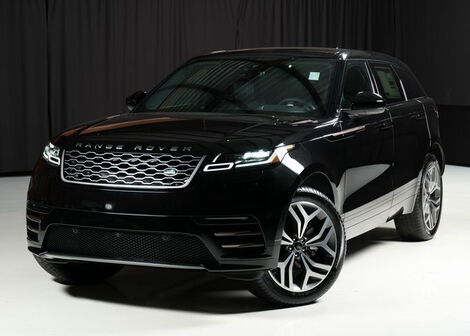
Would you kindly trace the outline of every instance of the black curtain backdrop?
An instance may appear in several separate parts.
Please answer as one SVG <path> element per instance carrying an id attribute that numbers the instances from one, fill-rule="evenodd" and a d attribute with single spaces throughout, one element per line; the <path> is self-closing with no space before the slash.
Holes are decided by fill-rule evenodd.
<path id="1" fill-rule="evenodd" d="M 410 1 L 402 0 L 401 7 L 402 26 L 404 34 L 401 39 L 403 48 L 402 58 L 409 64 L 424 86 L 428 94 L 434 98 L 439 104 L 441 134 L 444 148 L 448 163 L 470 166 L 470 111 L 470 45 L 467 41 L 470 30 L 470 1 L 452 0 L 440 1 L 436 0 L 428 1 Z"/>
<path id="2" fill-rule="evenodd" d="M 308 46 L 345 47 L 380 51 L 411 60 L 410 65 L 414 69 L 416 63 L 427 82 L 438 82 L 434 76 L 426 76 L 427 67 L 421 64 L 423 57 L 416 57 L 416 46 L 406 38 L 411 30 L 413 39 L 421 41 L 421 37 L 415 26 L 430 29 L 426 20 L 421 26 L 415 15 L 420 6 L 412 6 L 404 0 L 112 0 L 0 0 L 0 100 L 2 104 L 0 123 L 0 173 L 30 170 L 49 137 L 63 129 L 84 121 L 125 112 L 124 97 L 139 89 L 150 89 L 176 67 L 191 57 L 214 50 L 255 47 L 282 46 Z M 439 83 L 431 87 L 430 94 L 436 94 L 439 103 L 455 106 L 452 84 L 449 80 L 448 94 L 439 95 Z M 446 69 L 430 69 L 438 76 L 445 77 L 455 64 L 450 63 Z M 421 42 L 418 46 L 424 52 L 429 51 L 431 45 Z M 462 99 L 463 105 L 470 105 L 470 101 Z"/>
<path id="3" fill-rule="evenodd" d="M 193 1 L 175 0 L 169 1 L 141 0 L 137 1 L 121 0 L 82 0 L 78 1 L 48 0 L 50 106 L 52 133 L 56 133 L 68 126 L 88 120 L 125 112 L 124 97 L 139 89 L 149 89 L 176 67 L 192 56 L 215 49 L 233 49 L 235 45 L 238 2 L 228 0 L 204 0 Z"/>
<path id="4" fill-rule="evenodd" d="M 15 1 L 0 0 L 0 143 L 0 172 L 9 172 L 30 170 L 38 155 L 42 150 L 48 138 L 48 112 L 46 42 L 47 38 L 46 29 L 45 3 L 43 0 Z"/>
<path id="5" fill-rule="evenodd" d="M 389 15 L 396 17 L 395 1 L 383 1 L 382 6 L 388 5 L 387 10 L 378 10 L 376 1 L 342 1 L 320 0 L 315 1 L 271 0 L 242 1 L 226 0 L 159 0 L 141 0 L 137 1 L 121 0 L 98 1 L 94 0 L 67 1 L 59 0 L 48 0 L 50 106 L 52 131 L 53 135 L 64 128 L 85 120 L 125 112 L 124 96 L 139 89 L 150 89 L 170 72 L 190 57 L 213 50 L 270 46 L 354 46 L 365 49 L 371 49 L 375 47 L 371 32 L 382 27 L 381 33 L 394 36 L 392 29 L 371 19 L 376 14 L 380 14 L 383 20 L 390 22 Z M 378 45 L 395 54 L 394 43 Z M 332 20 L 323 20 L 325 16 Z"/>
<path id="6" fill-rule="evenodd" d="M 381 51 L 389 54 L 400 55 L 400 28 L 398 20 L 400 14 L 399 7 L 399 1 L 395 0 L 318 0 L 314 1 L 278 0 L 258 0 L 254 1 L 241 1 L 238 48 L 262 47 L 309 46 L 340 47 Z M 387 35 L 387 39 L 382 38 Z"/>
<path id="7" fill-rule="evenodd" d="M 413 66 L 413 70 L 424 84 L 428 93 L 442 105 L 470 106 L 470 84 L 468 80 L 470 76 L 470 45 L 467 41 L 470 30 L 470 1 L 452 0 L 441 1 L 435 0 L 426 2 L 422 1 L 409 1 L 403 0 L 401 4 L 403 27 L 407 34 L 401 37 L 404 51 L 402 56 L 409 64 Z"/>

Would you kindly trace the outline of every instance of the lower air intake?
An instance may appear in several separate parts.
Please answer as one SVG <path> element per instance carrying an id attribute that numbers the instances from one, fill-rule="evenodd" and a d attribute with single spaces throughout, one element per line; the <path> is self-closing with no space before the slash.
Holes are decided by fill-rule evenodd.
<path id="1" fill-rule="evenodd" d="M 44 250 L 50 253 L 56 253 L 95 258 L 99 258 L 173 265 L 200 266 L 207 267 L 214 264 L 215 260 L 200 239 L 194 236 L 176 233 L 153 233 L 129 231 L 119 231 L 103 229 L 93 229 L 56 225 L 51 225 L 47 231 L 44 246 Z"/>
<path id="2" fill-rule="evenodd" d="M 258 255 L 262 254 L 265 249 L 265 243 L 262 231 L 258 221 L 255 217 L 249 216 L 243 216 L 235 217 L 208 217 L 199 219 L 198 222 L 204 228 L 206 232 L 210 233 L 224 252 L 224 257 L 238 257 Z"/>

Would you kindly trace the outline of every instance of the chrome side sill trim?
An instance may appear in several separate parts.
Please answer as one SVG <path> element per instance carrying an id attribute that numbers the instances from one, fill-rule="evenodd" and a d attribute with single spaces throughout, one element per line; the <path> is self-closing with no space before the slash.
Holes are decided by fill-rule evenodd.
<path id="1" fill-rule="evenodd" d="M 70 255 L 54 253 L 44 252 L 37 255 L 38 257 L 49 260 L 66 261 L 64 260 L 71 261 L 96 262 L 101 263 L 116 264 L 130 266 L 143 266 L 147 267 L 168 268 L 177 269 L 200 270 L 206 270 L 206 268 L 199 266 L 180 265 L 162 264 L 157 263 L 145 262 L 123 260 L 109 259 Z"/>

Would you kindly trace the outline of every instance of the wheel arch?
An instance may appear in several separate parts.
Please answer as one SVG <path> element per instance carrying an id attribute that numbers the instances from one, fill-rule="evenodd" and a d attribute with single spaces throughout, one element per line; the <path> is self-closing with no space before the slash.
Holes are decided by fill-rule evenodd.
<path id="1" fill-rule="evenodd" d="M 445 167 L 445 157 L 443 149 L 440 143 L 436 142 L 432 144 L 430 148 L 429 153 L 435 156 L 439 163 L 440 169 L 441 169 L 441 173 L 444 173 Z"/>
<path id="2" fill-rule="evenodd" d="M 335 184 L 327 173 L 321 170 L 313 170 L 303 176 L 299 182 L 295 192 L 295 194 L 312 193 L 308 190 L 314 189 L 326 196 L 333 204 L 337 208 L 339 200 L 338 190 Z"/>

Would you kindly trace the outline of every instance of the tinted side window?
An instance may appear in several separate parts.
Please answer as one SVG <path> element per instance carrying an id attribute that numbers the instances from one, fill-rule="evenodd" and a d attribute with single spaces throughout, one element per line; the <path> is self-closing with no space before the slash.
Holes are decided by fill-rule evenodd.
<path id="1" fill-rule="evenodd" d="M 346 65 L 343 82 L 343 87 L 341 107 L 345 109 L 350 109 L 352 105 L 354 99 L 357 93 L 362 91 L 365 92 L 373 92 L 370 78 L 367 69 L 365 62 L 361 61 L 348 61 Z"/>
<path id="2" fill-rule="evenodd" d="M 420 84 L 414 75 L 407 69 L 401 66 L 394 65 L 394 68 L 402 82 L 404 86 L 406 94 L 409 99 L 417 98 L 425 96 L 424 91 Z"/>
<path id="3" fill-rule="evenodd" d="M 372 63 L 372 68 L 374 73 L 380 90 L 382 95 L 385 99 L 387 103 L 392 103 L 402 101 L 404 101 L 404 96 L 400 86 L 400 83 L 393 69 L 387 64 L 376 63 Z"/>

